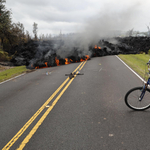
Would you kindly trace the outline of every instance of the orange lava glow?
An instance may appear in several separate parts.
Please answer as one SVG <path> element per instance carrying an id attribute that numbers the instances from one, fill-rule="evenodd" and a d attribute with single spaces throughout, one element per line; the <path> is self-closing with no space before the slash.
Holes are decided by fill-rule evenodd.
<path id="1" fill-rule="evenodd" d="M 97 49 L 101 49 L 101 47 L 96 45 L 95 46 L 94 48 Z"/>
<path id="2" fill-rule="evenodd" d="M 86 60 L 89 60 L 90 58 L 90 56 L 88 55 L 84 55 L 86 56 Z"/>
<path id="3" fill-rule="evenodd" d="M 68 58 L 65 58 L 65 63 L 66 65 L 72 63 L 68 61 Z"/>
<path id="4" fill-rule="evenodd" d="M 46 67 L 48 67 L 47 63 L 48 64 L 49 63 L 45 62 Z"/>
<path id="5" fill-rule="evenodd" d="M 55 58 L 55 62 L 58 67 L 59 65 L 59 58 L 58 60 L 56 56 Z"/>
<path id="6" fill-rule="evenodd" d="M 65 58 L 65 65 L 66 65 L 74 62 L 76 62 L 71 59 Z M 80 60 L 80 62 L 85 61 L 90 59 L 90 56 L 89 55 L 85 55 L 85 58 L 81 58 Z M 50 67 L 48 66 L 48 62 L 43 63 L 46 65 L 43 67 L 36 66 L 35 69 L 46 68 Z M 56 56 L 55 58 L 55 64 L 58 66 L 60 66 L 60 63 L 59 58 L 58 60 Z M 79 61 L 75 61 L 78 62 L 79 62 Z M 32 64 L 32 66 L 33 66 L 33 65 Z"/>

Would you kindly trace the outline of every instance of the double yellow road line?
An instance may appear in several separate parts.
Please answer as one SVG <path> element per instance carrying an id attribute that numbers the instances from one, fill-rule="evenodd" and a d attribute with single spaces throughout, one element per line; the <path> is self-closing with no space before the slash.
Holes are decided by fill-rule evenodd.
<path id="1" fill-rule="evenodd" d="M 73 78 L 69 80 L 69 77 L 63 82 L 60 86 L 50 97 L 39 109 L 29 120 L 18 132 L 4 147 L 2 150 L 9 150 L 12 146 L 20 137 L 32 123 L 38 116 L 46 107 L 53 99 L 58 93 L 59 91 L 60 93 L 56 98 L 50 106 L 42 116 L 36 124 L 25 138 L 22 142 L 17 150 L 22 150 L 29 141 L 34 134 L 50 112 L 56 104 L 63 94 L 67 89 L 72 82 L 76 76 L 75 74 Z M 73 72 L 73 73 L 77 72 L 76 73 L 82 69 L 86 62 L 85 60 L 85 62 L 81 62 L 80 64 Z M 67 82 L 67 84 L 64 88 L 64 86 Z M 61 88 L 63 90 L 60 92 Z M 69 81 L 68 83 L 68 79 Z"/>

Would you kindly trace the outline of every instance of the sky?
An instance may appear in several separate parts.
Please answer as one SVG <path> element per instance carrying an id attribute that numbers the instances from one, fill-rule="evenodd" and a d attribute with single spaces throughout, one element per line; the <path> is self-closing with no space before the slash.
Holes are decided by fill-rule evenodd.
<path id="1" fill-rule="evenodd" d="M 25 30 L 28 30 L 30 34 L 33 34 L 33 24 L 34 22 L 38 24 L 38 35 L 43 34 L 59 35 L 61 31 L 62 35 L 63 34 L 79 32 L 84 32 L 88 37 L 92 34 L 92 38 L 98 36 L 105 36 L 110 34 L 112 30 L 118 30 L 127 31 L 133 29 L 136 31 L 148 31 L 147 26 L 150 26 L 150 1 L 148 0 L 81 0 L 23 0 L 6 0 L 5 5 L 7 9 L 12 11 L 12 19 L 14 23 L 20 22 L 24 24 Z"/>

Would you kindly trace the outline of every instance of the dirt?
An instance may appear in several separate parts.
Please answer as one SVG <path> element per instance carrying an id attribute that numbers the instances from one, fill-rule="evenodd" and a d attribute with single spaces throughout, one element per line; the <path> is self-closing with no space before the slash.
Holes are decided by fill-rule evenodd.
<path id="1" fill-rule="evenodd" d="M 9 62 L 0 62 L 0 72 L 4 71 L 8 69 L 14 68 L 14 66 Z"/>

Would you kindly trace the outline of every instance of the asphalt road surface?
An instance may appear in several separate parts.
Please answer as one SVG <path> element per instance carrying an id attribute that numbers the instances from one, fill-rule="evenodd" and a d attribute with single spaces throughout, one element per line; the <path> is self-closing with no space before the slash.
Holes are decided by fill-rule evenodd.
<path id="1" fill-rule="evenodd" d="M 115 56 L 107 56 L 105 57 L 101 57 L 93 58 L 87 62 L 83 62 L 43 69 L 39 69 L 33 72 L 29 73 L 0 85 L 0 149 L 13 150 L 17 149 L 32 150 L 150 150 L 150 110 L 140 112 L 131 110 L 124 104 L 124 96 L 129 89 L 142 84 L 141 80 L 134 74 Z M 71 79 L 64 75 L 74 71 L 82 73 L 85 75 L 78 75 Z"/>

